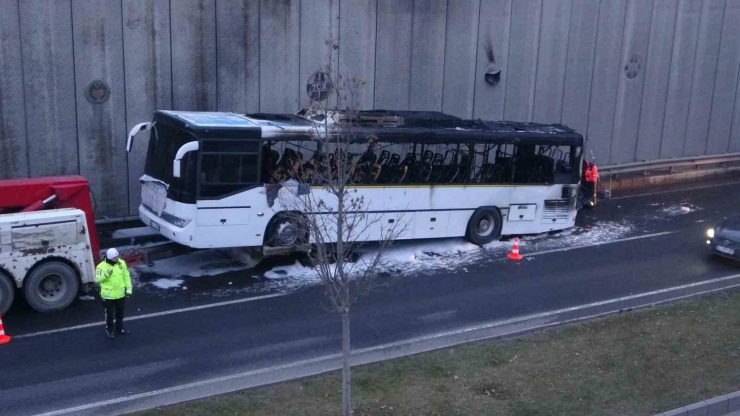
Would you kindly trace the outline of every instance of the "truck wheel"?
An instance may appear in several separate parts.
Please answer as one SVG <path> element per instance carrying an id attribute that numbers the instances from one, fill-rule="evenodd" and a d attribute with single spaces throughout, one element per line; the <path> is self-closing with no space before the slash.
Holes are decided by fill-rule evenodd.
<path id="1" fill-rule="evenodd" d="M 71 304 L 74 300 L 77 294 L 79 287 L 79 282 L 75 272 L 69 265 L 59 262 L 54 261 L 45 263 L 33 270 L 24 282 L 24 293 L 27 301 L 30 306 L 37 311 L 42 313 L 62 310 Z"/>
<path id="2" fill-rule="evenodd" d="M 502 216 L 499 210 L 494 207 L 481 207 L 476 210 L 469 221 L 466 233 L 467 240 L 472 243 L 481 246 L 489 243 L 500 238 L 502 229 Z"/>
<path id="3" fill-rule="evenodd" d="M 13 302 L 15 293 L 15 286 L 10 278 L 4 273 L 0 271 L 0 316 L 5 314 L 10 308 Z"/>

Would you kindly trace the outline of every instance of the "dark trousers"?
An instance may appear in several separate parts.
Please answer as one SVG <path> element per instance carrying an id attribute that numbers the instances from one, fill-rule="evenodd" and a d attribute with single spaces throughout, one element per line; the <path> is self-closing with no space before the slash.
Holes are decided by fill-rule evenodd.
<path id="1" fill-rule="evenodd" d="M 105 309 L 106 331 L 111 332 L 119 332 L 123 330 L 124 313 L 125 305 L 125 298 L 115 300 L 103 299 L 103 305 Z M 114 316 L 115 318 L 115 327 L 114 324 Z"/>

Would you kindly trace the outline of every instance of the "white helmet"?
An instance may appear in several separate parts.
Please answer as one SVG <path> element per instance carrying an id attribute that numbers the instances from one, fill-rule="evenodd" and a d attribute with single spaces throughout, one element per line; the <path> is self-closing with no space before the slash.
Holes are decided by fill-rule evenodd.
<path id="1" fill-rule="evenodd" d="M 106 253 L 106 257 L 108 260 L 112 260 L 117 257 L 119 256 L 119 252 L 114 248 L 109 248 Z"/>

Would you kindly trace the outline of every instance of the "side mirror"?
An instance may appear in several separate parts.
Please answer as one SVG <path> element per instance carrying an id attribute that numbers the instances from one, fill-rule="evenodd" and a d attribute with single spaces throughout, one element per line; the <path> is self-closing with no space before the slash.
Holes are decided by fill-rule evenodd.
<path id="1" fill-rule="evenodd" d="M 148 122 L 146 123 L 141 123 L 132 128 L 128 135 L 127 144 L 126 148 L 127 152 L 130 152 L 132 147 L 134 137 L 137 133 L 151 129 L 154 123 Z"/>
<path id="2" fill-rule="evenodd" d="M 179 148 L 176 154 L 173 165 L 173 177 L 177 178 L 181 178 L 181 160 L 186 154 L 190 152 L 199 150 L 199 142 L 193 141 L 185 144 Z"/>

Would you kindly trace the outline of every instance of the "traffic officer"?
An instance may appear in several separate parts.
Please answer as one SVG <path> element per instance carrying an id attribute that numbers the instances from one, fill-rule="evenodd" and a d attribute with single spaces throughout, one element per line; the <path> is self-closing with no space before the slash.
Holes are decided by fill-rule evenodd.
<path id="1" fill-rule="evenodd" d="M 100 286 L 100 293 L 105 311 L 107 337 L 113 339 L 116 334 L 128 334 L 131 332 L 124 329 L 123 325 L 124 317 L 125 301 L 132 293 L 132 286 L 130 276 L 125 261 L 120 259 L 118 251 L 114 248 L 107 250 L 106 259 L 97 266 L 95 280 Z"/>

